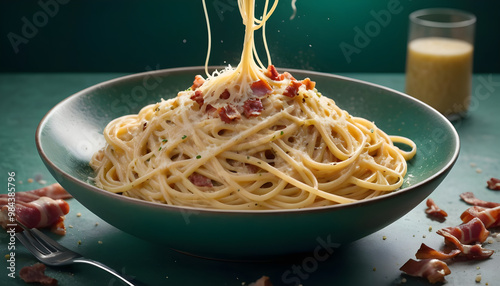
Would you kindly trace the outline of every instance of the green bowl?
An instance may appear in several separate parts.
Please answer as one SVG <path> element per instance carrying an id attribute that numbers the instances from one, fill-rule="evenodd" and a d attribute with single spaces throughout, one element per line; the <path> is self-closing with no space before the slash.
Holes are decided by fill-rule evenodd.
<path id="1" fill-rule="evenodd" d="M 439 113 L 427 105 L 409 96 L 391 89 L 358 80 L 328 74 L 298 70 L 288 70 L 298 79 L 308 77 L 317 82 L 316 86 L 321 93 L 334 99 L 339 106 L 355 116 L 360 116 L 373 121 L 388 134 L 409 137 L 417 144 L 417 155 L 408 162 L 408 172 L 402 189 L 382 196 L 350 204 L 295 210 L 242 211 L 212 210 L 152 203 L 111 193 L 95 187 L 91 179 L 95 174 L 88 164 L 92 154 L 104 146 L 103 129 L 114 118 L 139 111 L 143 106 L 176 96 L 178 91 L 184 90 L 191 85 L 195 75 L 205 73 L 202 67 L 191 67 L 155 71 L 131 75 L 112 80 L 90 87 L 67 98 L 48 112 L 39 125 L 36 134 L 36 143 L 41 158 L 59 183 L 87 208 L 110 224 L 132 235 L 193 255 L 221 259 L 264 259 L 291 254 L 324 251 L 366 236 L 397 220 L 426 198 L 442 181 L 456 161 L 459 151 L 459 137 L 451 123 Z"/>

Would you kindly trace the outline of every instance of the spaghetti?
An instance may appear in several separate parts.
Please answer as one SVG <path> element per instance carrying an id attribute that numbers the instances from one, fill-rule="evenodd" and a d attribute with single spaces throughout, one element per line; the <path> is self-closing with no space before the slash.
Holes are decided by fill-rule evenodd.
<path id="1" fill-rule="evenodd" d="M 96 172 L 95 185 L 111 192 L 158 203 L 218 209 L 292 209 L 349 203 L 381 195 L 399 189 L 407 170 L 406 161 L 416 154 L 416 146 L 410 139 L 387 135 L 372 122 L 359 117 L 354 117 L 338 107 L 333 100 L 320 94 L 311 79 L 297 80 L 289 73 L 279 74 L 271 64 L 266 70 L 259 60 L 254 46 L 253 35 L 255 30 L 263 28 L 276 7 L 277 0 L 269 10 L 267 0 L 261 20 L 254 17 L 254 0 L 239 0 L 238 4 L 246 29 L 241 62 L 236 68 L 228 67 L 204 78 L 197 75 L 191 88 L 180 92 L 177 97 L 146 106 L 137 114 L 120 117 L 109 123 L 103 132 L 107 145 L 94 155 L 90 163 Z M 409 145 L 412 151 L 404 151 L 395 146 L 395 142 Z"/>

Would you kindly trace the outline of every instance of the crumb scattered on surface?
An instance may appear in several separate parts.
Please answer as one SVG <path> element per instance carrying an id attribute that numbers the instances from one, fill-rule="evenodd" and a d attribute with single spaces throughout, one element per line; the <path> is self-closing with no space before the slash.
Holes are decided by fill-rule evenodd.
<path id="1" fill-rule="evenodd" d="M 99 240 L 98 243 L 99 244 L 103 244 L 103 242 Z"/>
<path id="2" fill-rule="evenodd" d="M 81 217 L 82 214 L 80 212 L 76 214 L 77 217 Z"/>
<path id="3" fill-rule="evenodd" d="M 426 235 L 423 235 L 422 238 L 426 238 Z"/>
<path id="4" fill-rule="evenodd" d="M 475 280 L 476 283 L 480 283 L 482 278 L 481 274 L 477 274 L 479 275 L 476 275 Z"/>
<path id="5" fill-rule="evenodd" d="M 382 239 L 385 240 L 388 238 L 385 236 L 383 236 Z"/>
<path id="6" fill-rule="evenodd" d="M 27 181 L 29 182 L 27 183 L 32 183 L 35 181 L 31 178 L 30 177 Z"/>
<path id="7" fill-rule="evenodd" d="M 73 225 L 68 225 L 69 228 L 73 228 Z"/>
<path id="8" fill-rule="evenodd" d="M 7 253 L 5 256 L 5 259 L 9 259 L 10 257 L 9 253 L 8 255 Z"/>
<path id="9" fill-rule="evenodd" d="M 98 226 L 100 224 L 97 222 L 96 221 L 95 226 Z"/>
<path id="10" fill-rule="evenodd" d="M 77 243 L 79 244 L 77 245 L 79 245 L 83 244 L 82 243 L 81 239 L 80 241 L 79 239 Z"/>
<path id="11" fill-rule="evenodd" d="M 44 185 L 48 184 L 47 183 L 47 181 L 43 180 L 39 180 L 38 183 Z"/>
<path id="12" fill-rule="evenodd" d="M 476 169 L 476 173 L 482 173 L 482 169 L 478 168 Z"/>
<path id="13" fill-rule="evenodd" d="M 431 232 L 432 230 L 432 226 L 429 226 L 428 231 Z"/>

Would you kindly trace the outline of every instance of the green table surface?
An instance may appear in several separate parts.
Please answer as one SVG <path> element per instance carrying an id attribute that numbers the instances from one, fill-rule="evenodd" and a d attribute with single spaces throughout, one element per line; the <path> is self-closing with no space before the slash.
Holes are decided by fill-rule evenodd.
<path id="1" fill-rule="evenodd" d="M 286 259 L 266 262 L 237 262 L 217 261 L 185 255 L 169 249 L 165 246 L 152 244 L 129 235 L 111 226 L 89 211 L 73 198 L 69 200 L 71 211 L 66 217 L 67 235 L 57 238 L 62 244 L 88 257 L 102 262 L 127 275 L 134 276 L 148 285 L 247 285 L 264 275 L 270 276 L 273 285 L 428 285 L 425 280 L 402 275 L 399 269 L 409 258 L 414 258 L 414 254 L 423 242 L 432 247 L 439 248 L 443 245 L 443 238 L 434 232 L 440 228 L 459 225 L 459 216 L 468 206 L 458 198 L 461 192 L 472 191 L 482 199 L 500 202 L 500 191 L 492 191 L 486 188 L 486 181 L 492 177 L 500 177 L 500 74 L 476 74 L 473 81 L 472 102 L 468 116 L 454 123 L 461 140 L 461 152 L 456 164 L 448 176 L 430 196 L 450 215 L 444 222 L 431 221 L 425 214 L 425 201 L 419 205 L 408 214 L 380 231 L 352 243 L 340 246 L 324 261 L 317 261 L 311 256 L 290 257 Z M 17 182 L 16 191 L 25 191 L 41 187 L 43 183 L 50 184 L 55 182 L 40 159 L 35 146 L 35 130 L 42 117 L 57 103 L 76 92 L 94 84 L 124 75 L 115 73 L 82 73 L 48 74 L 40 73 L 22 74 L 0 74 L 0 167 L 0 193 L 7 193 L 7 172 L 14 172 Z M 446 277 L 449 285 L 500 285 L 500 239 L 494 239 L 486 247 L 495 251 L 491 258 L 483 261 L 456 262 L 450 263 L 451 274 Z M 45 273 L 58 279 L 60 285 L 124 285 L 110 275 L 89 265 L 79 264 L 60 268 L 48 267 Z M 15 245 L 15 279 L 9 277 L 8 263 L 4 257 L 8 252 L 9 235 L 0 231 L 0 285 L 26 285 L 17 275 L 22 267 L 36 263 L 34 259 L 18 241 Z M 404 74 L 364 74 L 353 73 L 344 75 L 390 87 L 402 91 L 404 87 Z M 475 283 L 476 275 L 481 275 L 481 282 Z M 124 219 L 135 214 L 124 213 Z"/>

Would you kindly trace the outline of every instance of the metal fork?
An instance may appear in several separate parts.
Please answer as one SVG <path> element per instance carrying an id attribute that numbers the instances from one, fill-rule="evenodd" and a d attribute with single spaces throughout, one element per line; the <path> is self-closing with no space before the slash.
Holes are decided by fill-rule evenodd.
<path id="1" fill-rule="evenodd" d="M 109 267 L 99 262 L 85 258 L 81 255 L 64 247 L 37 229 L 30 229 L 18 222 L 18 224 L 25 230 L 22 232 L 16 233 L 16 238 L 40 261 L 50 266 L 61 266 L 76 263 L 86 263 L 95 266 L 104 270 L 115 276 L 128 285 L 133 286 L 139 285 L 137 281 L 133 283 Z"/>

